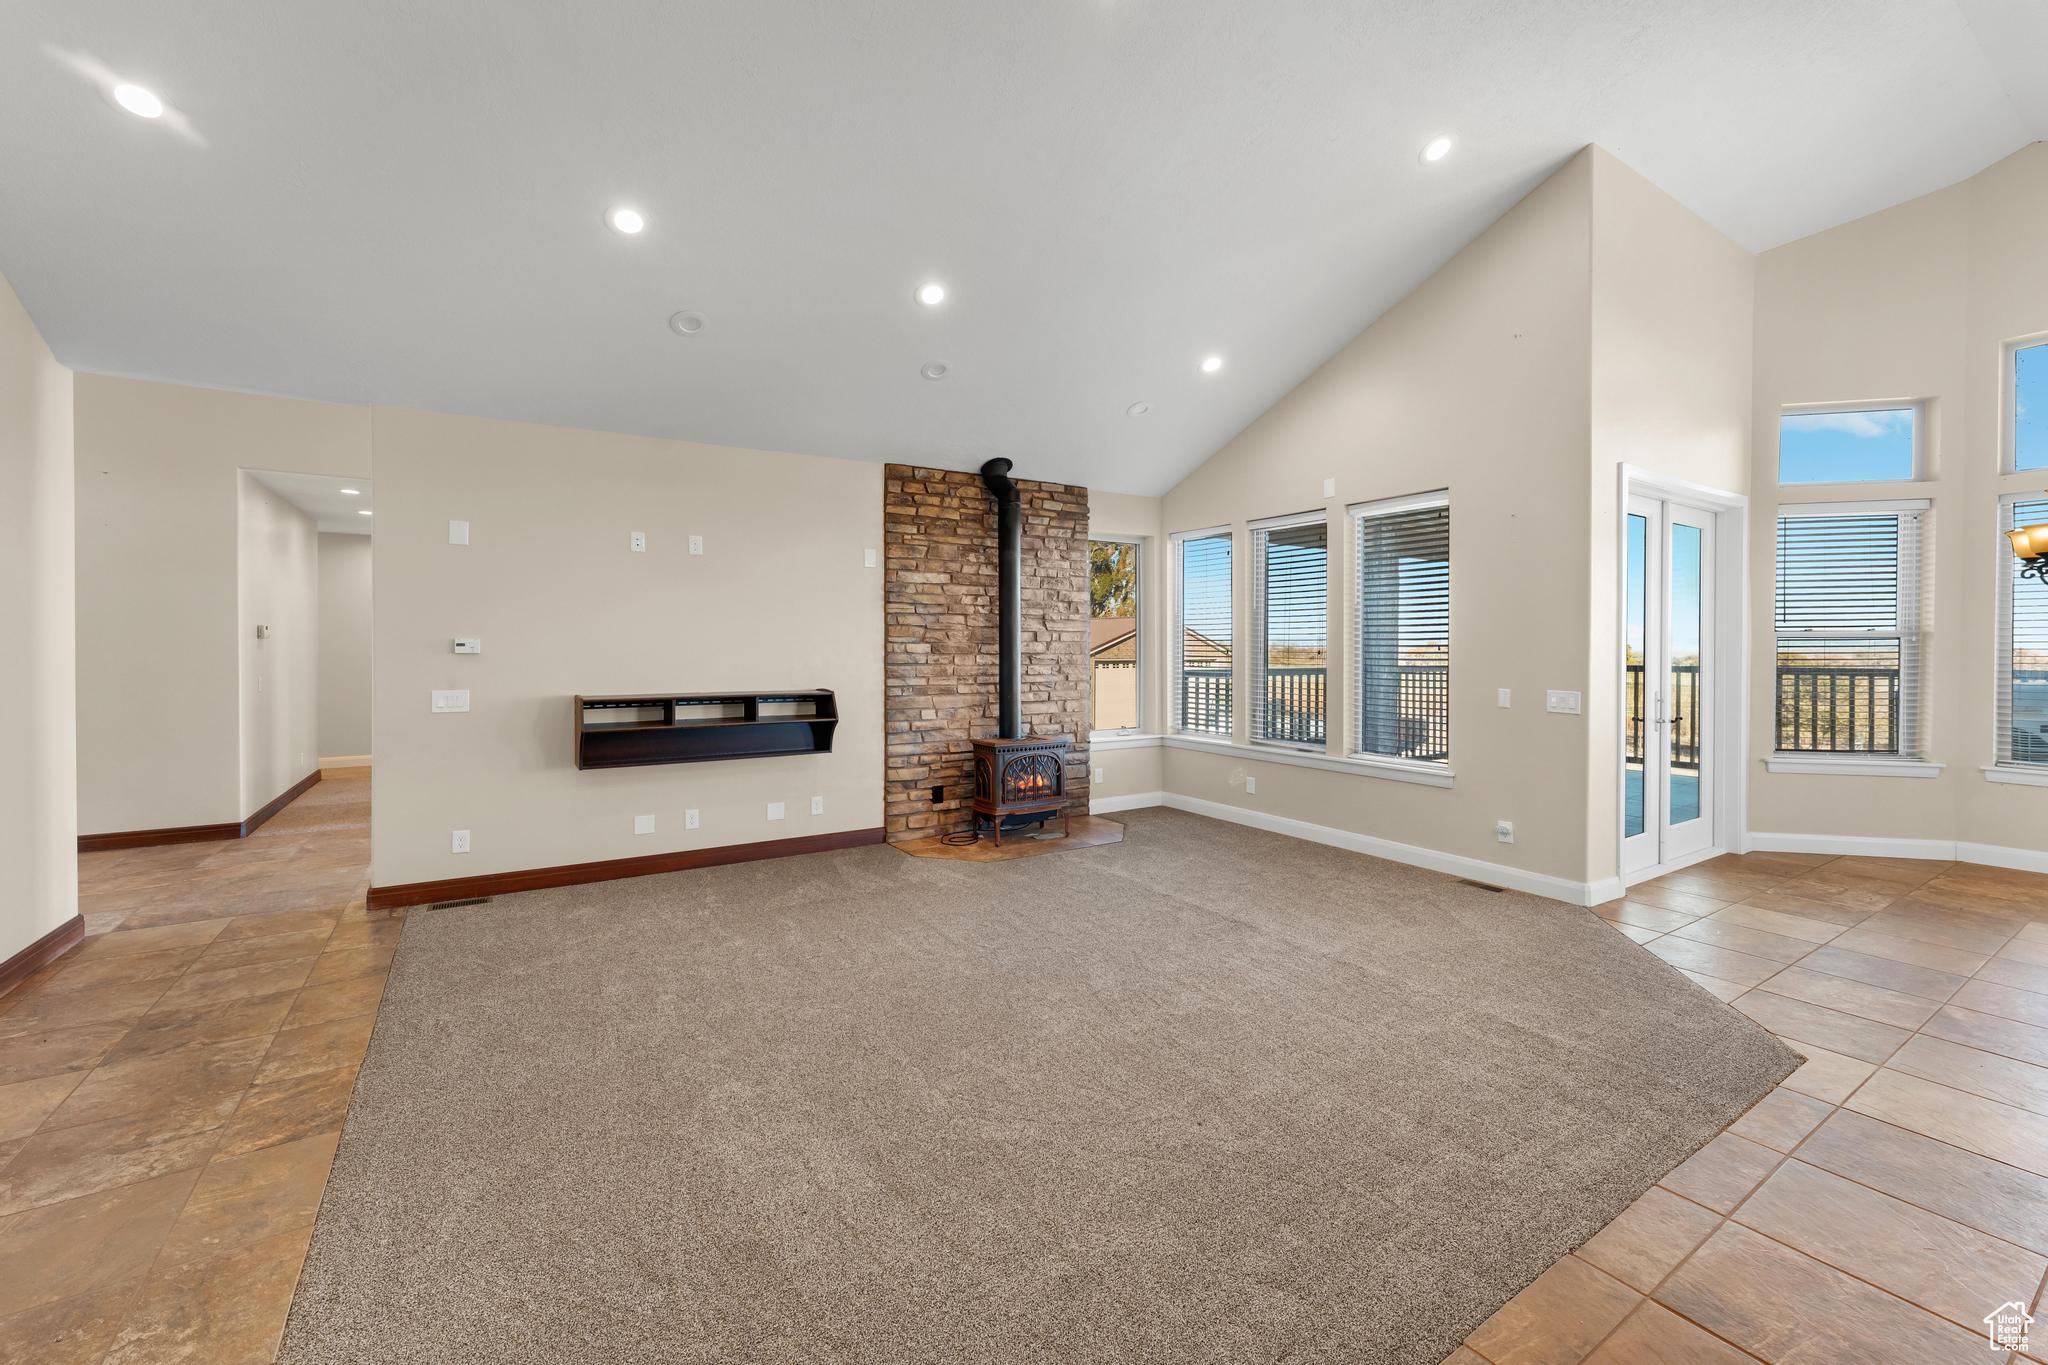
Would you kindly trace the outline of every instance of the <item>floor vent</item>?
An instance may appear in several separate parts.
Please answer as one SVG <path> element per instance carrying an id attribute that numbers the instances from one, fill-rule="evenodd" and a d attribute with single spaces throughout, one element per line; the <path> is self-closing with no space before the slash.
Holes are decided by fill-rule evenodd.
<path id="1" fill-rule="evenodd" d="M 491 897 L 473 897 L 432 903 L 427 907 L 433 910 L 471 906 L 490 903 Z"/>
<path id="2" fill-rule="evenodd" d="M 1467 878 L 1458 878 L 1459 884 L 1493 893 L 1502 893 L 1506 888 L 1488 884 Z"/>

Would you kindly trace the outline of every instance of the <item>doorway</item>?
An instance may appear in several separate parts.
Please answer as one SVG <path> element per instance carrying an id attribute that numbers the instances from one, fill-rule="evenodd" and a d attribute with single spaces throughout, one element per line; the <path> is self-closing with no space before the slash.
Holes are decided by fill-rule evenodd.
<path id="1" fill-rule="evenodd" d="M 1634 492 L 1627 497 L 1623 541 L 1623 707 L 1621 872 L 1625 876 L 1682 863 L 1719 846 L 1718 752 L 1722 751 L 1720 689 L 1739 686 L 1739 672 L 1726 667 L 1719 648 L 1717 510 Z"/>

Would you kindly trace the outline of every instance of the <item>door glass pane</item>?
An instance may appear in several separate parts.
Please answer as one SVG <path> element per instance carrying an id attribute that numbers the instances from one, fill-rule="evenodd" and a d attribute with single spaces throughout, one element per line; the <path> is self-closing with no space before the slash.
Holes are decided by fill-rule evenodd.
<path id="1" fill-rule="evenodd" d="M 1674 523 L 1671 528 L 1669 653 L 1670 673 L 1666 705 L 1669 739 L 1669 822 L 1674 826 L 1700 818 L 1701 743 L 1701 673 L 1702 605 L 1701 590 L 1702 530 L 1697 527 Z"/>
<path id="2" fill-rule="evenodd" d="M 1645 690 L 1647 582 L 1646 578 L 1647 518 L 1632 513 L 1627 517 L 1626 558 L 1625 702 L 1627 719 L 1625 754 L 1625 836 L 1632 837 L 1644 833 Z"/>

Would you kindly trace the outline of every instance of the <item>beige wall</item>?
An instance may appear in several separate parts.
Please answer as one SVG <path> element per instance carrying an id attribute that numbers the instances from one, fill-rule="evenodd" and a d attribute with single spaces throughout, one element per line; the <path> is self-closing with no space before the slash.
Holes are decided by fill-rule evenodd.
<path id="1" fill-rule="evenodd" d="M 370 754 L 372 663 L 372 539 L 370 535 L 323 532 L 318 537 L 318 711 L 315 740 L 320 759 L 359 758 Z"/>
<path id="2" fill-rule="evenodd" d="M 92 833 L 238 821 L 251 813 L 241 796 L 237 550 L 237 471 L 247 468 L 365 477 L 370 473 L 370 412 L 363 408 L 82 374 L 76 377 L 78 814 L 80 831 Z"/>
<path id="3" fill-rule="evenodd" d="M 882 825 L 882 576 L 862 555 L 882 545 L 882 466 L 407 411 L 375 411 L 377 527 L 374 597 L 373 880 L 378 886 L 874 827 Z M 580 694 L 815 687 L 837 691 L 841 719 L 831 755 L 581 772 L 573 766 L 571 697 Z M 432 715 L 432 690 L 469 688 L 470 713 Z M 458 633 L 482 636 L 481 655 L 453 656 L 449 641 Z M 469 521 L 471 544 L 448 545 L 448 520 Z M 453 829 L 472 831 L 472 853 L 450 854 Z M 657 834 L 635 836 L 634 816 L 655 814 Z M 782 823 L 765 819 L 769 801 L 786 803 Z M 649 537 L 644 554 L 628 550 L 634 530 Z M 706 538 L 703 556 L 686 552 L 690 534 Z M 701 828 L 685 830 L 685 809 L 701 811 Z M 811 796 L 825 797 L 825 814 L 810 815 Z"/>
<path id="4" fill-rule="evenodd" d="M 1166 751 L 1163 776 L 1170 792 L 1575 881 L 1587 870 L 1586 720 L 1543 712 L 1545 688 L 1587 689 L 1589 683 L 1587 454 L 1590 443 L 1592 156 L 1581 154 L 1164 497 L 1164 532 L 1231 524 L 1238 530 L 1236 601 L 1240 696 L 1251 651 L 1247 612 L 1246 522 L 1323 508 L 1331 520 L 1331 652 L 1334 665 L 1348 650 L 1351 558 L 1346 507 L 1352 503 L 1449 488 L 1453 550 L 1452 789 L 1271 763 L 1237 752 Z M 1348 688 L 1338 687 L 1330 753 L 1344 753 L 1350 739 Z M 1517 843 L 1496 843 L 1494 820 L 1515 821 Z M 1500 687 L 1514 689 L 1511 710 L 1494 704 Z M 1256 796 L 1243 790 L 1247 774 L 1257 778 Z M 1321 494 L 1328 478 L 1336 479 L 1336 497 Z"/>
<path id="5" fill-rule="evenodd" d="M 316 750 L 319 580 L 317 530 L 312 520 L 246 471 L 238 472 L 237 634 L 239 662 L 240 809 L 253 813 L 293 786 L 318 767 Z"/>
<path id="6" fill-rule="evenodd" d="M 1592 165 L 1591 477 L 1588 483 L 1590 664 L 1583 702 L 1587 731 L 1587 868 L 1591 880 L 1615 875 L 1619 840 L 1621 600 L 1621 466 L 1739 496 L 1749 490 L 1754 258 L 1612 155 L 1597 147 L 1588 150 Z M 1721 831 L 1729 848 L 1737 831 Z"/>
<path id="7" fill-rule="evenodd" d="M 1753 683 L 1750 828 L 1764 833 L 1957 841 L 2036 851 L 2048 850 L 2048 790 L 1988 783 L 1979 770 L 1991 761 L 1996 575 L 2007 570 L 2006 549 L 1995 533 L 1996 502 L 2001 493 L 2041 490 L 2048 475 L 2000 475 L 1999 414 L 2004 342 L 2048 330 L 2048 259 L 2040 240 L 2048 217 L 2048 145 L 2035 144 L 1956 186 L 1762 254 L 1757 264 L 1752 547 Z M 1932 499 L 1927 666 L 1926 757 L 1947 767 L 1933 780 L 1767 773 L 1762 760 L 1771 750 L 1773 531 L 1778 502 L 1825 501 L 1856 497 Z M 1920 483 L 1776 488 L 1777 421 L 1785 405 L 1917 398 L 1926 402 L 1932 476 Z"/>
<path id="8" fill-rule="evenodd" d="M 1162 499 L 1090 490 L 1090 538 L 1134 540 L 1140 544 L 1140 634 L 1141 726 L 1149 735 L 1156 735 L 1163 729 L 1164 667 L 1162 663 L 1168 605 L 1165 601 L 1164 545 L 1161 533 Z M 1091 765 L 1097 776 L 1091 786 L 1091 800 L 1098 802 L 1162 791 L 1163 755 L 1156 742 L 1117 748 L 1120 741 L 1112 740 L 1107 747 L 1098 740 L 1091 750 Z"/>
<path id="9" fill-rule="evenodd" d="M 72 425 L 72 374 L 57 363 L 7 282 L 0 278 L 0 641 L 0 724 L 6 727 L 0 742 L 0 963 L 72 919 L 77 912 Z"/>

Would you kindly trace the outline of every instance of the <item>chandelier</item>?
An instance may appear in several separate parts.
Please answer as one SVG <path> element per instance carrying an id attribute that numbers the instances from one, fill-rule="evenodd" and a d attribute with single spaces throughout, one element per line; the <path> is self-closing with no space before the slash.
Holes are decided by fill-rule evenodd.
<path id="1" fill-rule="evenodd" d="M 2048 524 L 2036 524 L 2017 529 L 2006 533 L 2014 552 L 2020 561 L 2020 574 L 2034 578 L 2048 587 Z"/>

